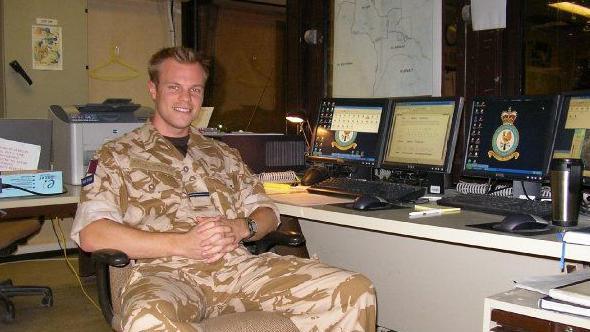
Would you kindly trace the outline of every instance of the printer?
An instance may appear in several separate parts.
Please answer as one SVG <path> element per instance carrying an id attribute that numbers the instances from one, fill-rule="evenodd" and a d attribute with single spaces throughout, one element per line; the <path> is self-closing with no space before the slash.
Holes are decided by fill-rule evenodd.
<path id="1" fill-rule="evenodd" d="M 54 169 L 63 171 L 63 182 L 74 185 L 81 185 L 81 179 L 85 176 L 89 161 L 93 158 L 95 151 L 106 142 L 129 132 L 145 123 L 154 111 L 147 107 L 142 107 L 138 104 L 132 104 L 130 99 L 108 99 L 101 104 L 91 104 L 67 106 L 51 105 L 49 111 L 49 118 L 53 122 L 52 145 L 52 157 Z"/>

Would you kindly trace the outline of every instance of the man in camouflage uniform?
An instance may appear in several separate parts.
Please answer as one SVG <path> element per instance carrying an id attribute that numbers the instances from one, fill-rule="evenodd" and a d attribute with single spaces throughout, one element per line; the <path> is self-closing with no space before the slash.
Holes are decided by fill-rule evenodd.
<path id="1" fill-rule="evenodd" d="M 250 254 L 240 243 L 244 239 L 257 240 L 276 228 L 279 222 L 277 208 L 265 194 L 262 185 L 251 174 L 235 150 L 222 143 L 203 137 L 190 125 L 201 106 L 208 69 L 200 57 L 190 50 L 178 47 L 161 50 L 150 59 L 148 90 L 157 107 L 154 117 L 143 126 L 116 140 L 106 143 L 97 153 L 98 164 L 90 167 L 90 174 L 85 180 L 71 237 L 87 252 L 109 247 L 122 250 L 135 260 L 131 277 L 121 291 L 122 318 L 120 329 L 127 331 L 164 330 L 200 331 L 199 321 L 227 313 L 250 311 L 273 311 L 285 315 L 302 331 L 374 331 L 376 311 L 374 288 L 369 280 L 362 275 L 327 266 L 317 261 L 268 253 L 256 256 Z"/>

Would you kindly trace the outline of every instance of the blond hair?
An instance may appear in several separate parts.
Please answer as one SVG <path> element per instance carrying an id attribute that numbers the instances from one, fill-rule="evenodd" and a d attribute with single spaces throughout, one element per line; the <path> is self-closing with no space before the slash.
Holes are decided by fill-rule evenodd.
<path id="1" fill-rule="evenodd" d="M 200 53 L 196 52 L 192 49 L 180 46 L 172 47 L 164 48 L 155 53 L 150 59 L 148 65 L 148 72 L 150 80 L 156 84 L 159 84 L 159 71 L 161 63 L 168 59 L 173 59 L 182 64 L 199 64 L 203 68 L 205 75 L 205 81 L 209 74 L 209 61 Z"/>

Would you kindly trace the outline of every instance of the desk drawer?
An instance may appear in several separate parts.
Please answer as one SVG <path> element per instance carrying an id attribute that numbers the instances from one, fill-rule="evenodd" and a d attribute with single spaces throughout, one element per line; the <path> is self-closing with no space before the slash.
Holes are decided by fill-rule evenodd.
<path id="1" fill-rule="evenodd" d="M 493 309 L 491 315 L 491 320 L 499 325 L 489 331 L 500 332 L 590 332 L 590 330 L 565 324 L 518 314 L 497 309 Z"/>

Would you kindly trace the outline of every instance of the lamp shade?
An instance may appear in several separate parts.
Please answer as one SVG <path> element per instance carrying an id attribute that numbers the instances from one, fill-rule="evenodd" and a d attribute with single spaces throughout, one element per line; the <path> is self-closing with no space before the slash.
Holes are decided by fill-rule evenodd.
<path id="1" fill-rule="evenodd" d="M 302 123 L 306 121 L 305 113 L 298 111 L 294 112 L 288 112 L 285 117 L 286 120 L 292 123 Z"/>

